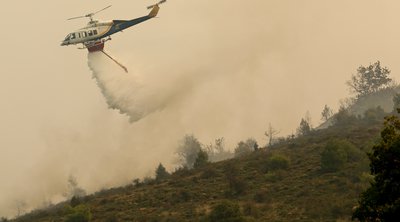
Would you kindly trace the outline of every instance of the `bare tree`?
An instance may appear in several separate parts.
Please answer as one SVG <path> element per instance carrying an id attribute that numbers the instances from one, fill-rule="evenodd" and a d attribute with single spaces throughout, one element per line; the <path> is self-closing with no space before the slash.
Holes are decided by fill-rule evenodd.
<path id="1" fill-rule="evenodd" d="M 207 152 L 208 156 L 210 162 L 215 162 L 220 161 L 231 158 L 233 157 L 233 153 L 228 150 L 225 150 L 225 141 L 224 137 L 220 137 L 220 138 L 215 139 L 215 142 L 205 146 L 204 150 Z"/>
<path id="2" fill-rule="evenodd" d="M 333 113 L 333 110 L 329 107 L 326 105 L 325 105 L 323 110 L 321 114 L 321 120 L 326 121 L 331 117 L 332 117 Z"/>
<path id="3" fill-rule="evenodd" d="M 215 150 L 219 153 L 223 153 L 224 151 L 225 144 L 225 140 L 224 137 L 219 138 L 215 139 Z"/>
<path id="4" fill-rule="evenodd" d="M 264 134 L 268 139 L 268 146 L 271 147 L 273 142 L 274 136 L 278 135 L 281 132 L 277 130 L 272 127 L 271 123 L 269 123 L 267 131 L 266 130 Z"/>

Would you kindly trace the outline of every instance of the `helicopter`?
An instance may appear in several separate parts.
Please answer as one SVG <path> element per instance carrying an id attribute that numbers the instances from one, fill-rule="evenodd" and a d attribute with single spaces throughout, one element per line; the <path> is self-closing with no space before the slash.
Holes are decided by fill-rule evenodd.
<path id="1" fill-rule="evenodd" d="M 156 4 L 148 6 L 147 9 L 152 9 L 148 15 L 140 17 L 135 19 L 129 20 L 114 20 L 106 22 L 101 22 L 93 19 L 94 15 L 111 7 L 110 5 L 96 12 L 87 14 L 87 15 L 70 18 L 68 20 L 83 18 L 89 18 L 90 20 L 86 27 L 80 29 L 67 35 L 63 41 L 62 40 L 61 46 L 74 45 L 78 44 L 82 44 L 85 46 L 82 48 L 87 48 L 89 52 L 99 51 L 104 48 L 104 42 L 111 40 L 110 36 L 114 34 L 130 27 L 138 24 L 157 16 L 159 9 L 159 5 L 166 2 L 166 0 L 162 0 Z"/>
<path id="2" fill-rule="evenodd" d="M 108 21 L 104 22 L 93 19 L 93 16 L 111 7 L 110 5 L 98 11 L 94 12 L 81 16 L 73 17 L 66 20 L 70 20 L 84 18 L 89 18 L 89 21 L 86 27 L 80 29 L 74 32 L 69 33 L 61 43 L 61 46 L 64 46 L 81 44 L 84 46 L 78 49 L 87 49 L 90 53 L 100 51 L 102 52 L 119 65 L 127 72 L 127 69 L 123 65 L 119 63 L 109 55 L 104 52 L 104 43 L 111 40 L 111 35 L 122 31 L 133 26 L 153 18 L 157 16 L 159 9 L 159 5 L 164 3 L 168 0 L 162 0 L 157 3 L 153 5 L 148 6 L 147 9 L 152 9 L 148 15 L 137 18 L 130 20 L 116 20 Z"/>

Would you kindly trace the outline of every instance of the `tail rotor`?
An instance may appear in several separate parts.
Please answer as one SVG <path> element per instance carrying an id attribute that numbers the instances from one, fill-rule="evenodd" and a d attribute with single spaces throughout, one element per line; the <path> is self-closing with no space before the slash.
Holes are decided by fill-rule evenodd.
<path id="1" fill-rule="evenodd" d="M 164 3 L 168 0 L 162 0 L 157 3 L 149 6 L 146 8 L 149 9 L 149 10 L 156 6 L 157 5 L 159 5 Z"/>

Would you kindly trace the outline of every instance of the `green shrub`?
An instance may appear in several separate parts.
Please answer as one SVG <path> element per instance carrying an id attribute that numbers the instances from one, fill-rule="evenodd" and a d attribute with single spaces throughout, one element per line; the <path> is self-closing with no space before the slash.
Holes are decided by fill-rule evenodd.
<path id="1" fill-rule="evenodd" d="M 289 162 L 287 158 L 283 156 L 279 155 L 272 155 L 267 161 L 267 169 L 274 171 L 276 170 L 283 169 L 287 169 L 289 165 Z"/>
<path id="2" fill-rule="evenodd" d="M 89 222 L 91 218 L 91 214 L 88 206 L 82 204 L 75 207 L 67 207 L 67 213 L 66 217 L 65 222 Z"/>
<path id="3" fill-rule="evenodd" d="M 332 140 L 327 143 L 321 155 L 321 169 L 324 171 L 328 172 L 332 172 L 336 171 L 342 167 L 342 166 L 348 161 L 349 155 L 351 159 L 356 158 L 357 155 L 359 155 L 359 151 L 357 154 L 357 148 L 349 142 L 345 140 Z"/>
<path id="4" fill-rule="evenodd" d="M 213 208 L 209 215 L 209 221 L 212 222 L 240 222 L 244 221 L 243 215 L 240 211 L 239 204 L 228 201 L 224 201 L 213 207 Z"/>
<path id="5" fill-rule="evenodd" d="M 273 154 L 273 155 L 267 158 L 267 159 L 261 168 L 261 169 L 263 173 L 267 173 L 279 170 L 284 170 L 288 168 L 289 164 L 289 160 L 284 156 L 277 154 Z"/>

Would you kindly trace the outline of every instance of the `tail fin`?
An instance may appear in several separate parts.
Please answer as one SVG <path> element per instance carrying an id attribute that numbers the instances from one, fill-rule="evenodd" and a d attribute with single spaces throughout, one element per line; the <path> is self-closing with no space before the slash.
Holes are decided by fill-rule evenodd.
<path id="1" fill-rule="evenodd" d="M 159 8 L 158 4 L 156 4 L 152 6 L 152 10 L 150 12 L 148 16 L 152 18 L 157 16 L 159 9 Z"/>

